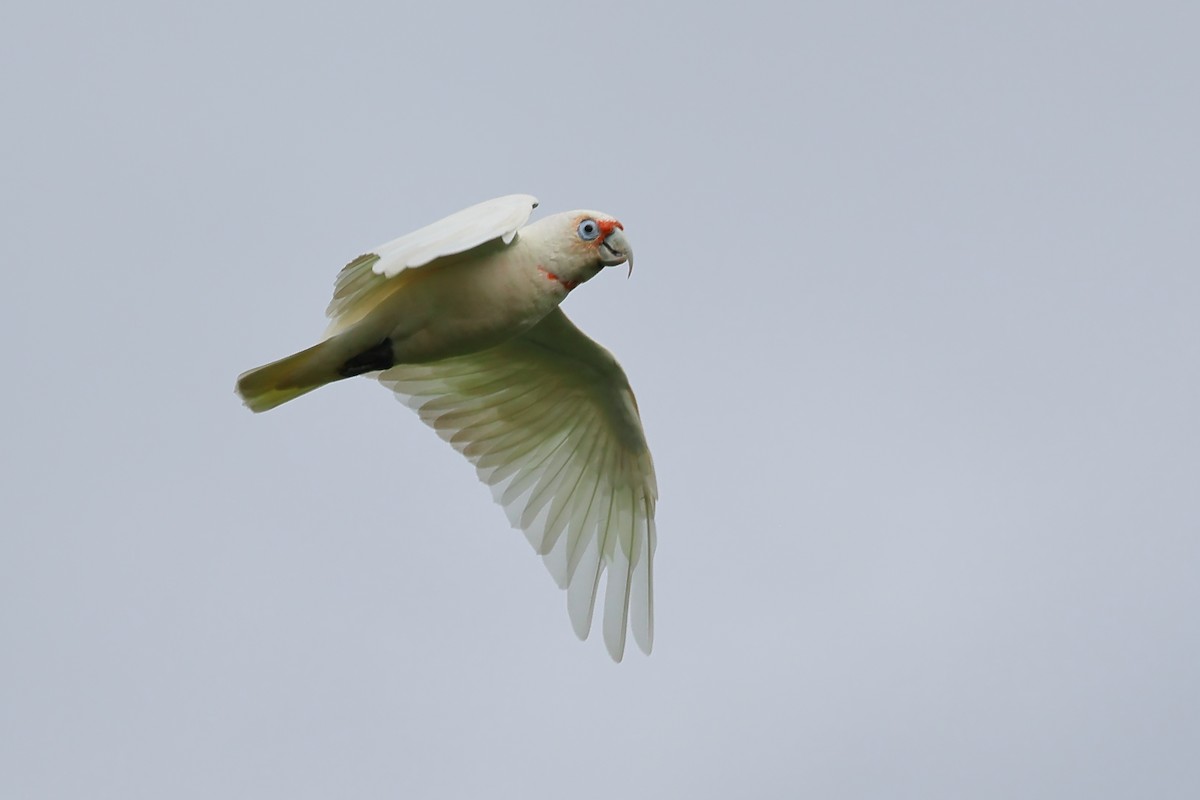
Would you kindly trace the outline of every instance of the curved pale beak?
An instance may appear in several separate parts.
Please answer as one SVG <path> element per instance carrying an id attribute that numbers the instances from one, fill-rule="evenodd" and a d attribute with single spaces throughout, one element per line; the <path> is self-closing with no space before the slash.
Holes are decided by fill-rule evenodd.
<path id="1" fill-rule="evenodd" d="M 601 263 L 605 266 L 613 266 L 628 262 L 630 275 L 632 273 L 633 263 L 633 252 L 630 244 L 621 229 L 613 229 L 600 244 L 599 249 Z"/>

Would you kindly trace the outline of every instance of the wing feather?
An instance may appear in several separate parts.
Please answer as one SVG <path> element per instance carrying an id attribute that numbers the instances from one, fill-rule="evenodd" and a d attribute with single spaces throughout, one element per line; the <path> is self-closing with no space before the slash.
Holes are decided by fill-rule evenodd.
<path id="1" fill-rule="evenodd" d="M 539 203 L 532 195 L 513 194 L 479 203 L 375 248 L 353 259 L 337 275 L 333 297 L 326 310 L 326 315 L 331 321 L 326 331 L 326 338 L 345 329 L 362 318 L 401 285 L 392 280 L 406 271 L 434 264 L 440 259 L 461 254 L 490 243 L 500 247 L 510 245 Z"/>
<path id="2" fill-rule="evenodd" d="M 552 549 L 572 518 L 572 510 L 580 503 L 580 484 L 588 477 L 590 460 L 597 450 L 597 446 L 603 442 L 603 434 L 598 432 L 588 436 L 586 444 L 587 448 L 583 456 L 578 458 L 570 466 L 574 480 L 569 482 L 569 487 L 564 480 L 563 491 L 556 492 L 552 498 L 545 525 L 544 537 L 552 542 L 548 546 Z"/>
<path id="3" fill-rule="evenodd" d="M 406 269 L 421 267 L 439 258 L 464 252 L 487 242 L 498 239 L 506 245 L 513 241 L 519 228 L 525 224 L 539 202 L 531 195 L 515 194 L 489 200 L 450 215 L 429 225 L 391 241 L 374 250 L 380 259 L 371 266 L 374 273 L 391 278 Z"/>
<path id="4" fill-rule="evenodd" d="M 635 641 L 645 651 L 649 651 L 653 638 L 653 599 L 652 558 L 639 558 L 635 563 L 632 580 L 633 588 L 631 594 L 631 626 Z M 645 527 L 645 546 L 652 554 L 655 546 L 655 523 L 653 517 L 653 500 L 643 494 L 643 514 L 641 518 Z"/>
<path id="5" fill-rule="evenodd" d="M 522 529 L 560 587 L 567 589 L 568 614 L 577 636 L 586 638 L 592 625 L 600 583 L 604 579 L 603 638 L 612 658 L 621 660 L 628 630 L 644 652 L 652 650 L 654 515 L 657 496 L 654 473 L 633 394 L 624 373 L 606 350 L 592 342 L 557 309 L 524 335 L 484 352 L 432 363 L 394 366 L 378 377 L 428 425 L 472 462 L 515 528 Z"/>
<path id="6" fill-rule="evenodd" d="M 530 529 L 539 514 L 549 505 L 564 482 L 570 479 L 573 472 L 571 468 L 572 462 L 580 458 L 580 449 L 587 439 L 583 434 L 575 435 L 576 429 L 581 428 L 589 431 L 592 426 L 592 421 L 588 420 L 578 425 L 564 440 L 565 446 L 558 451 L 553 462 L 547 466 L 531 493 L 528 504 L 521 518 L 521 528 Z M 542 538 L 546 536 L 546 522 L 542 524 Z M 539 550 L 544 556 L 545 550 Z"/>
<path id="7" fill-rule="evenodd" d="M 604 639 L 609 652 L 616 654 L 623 652 L 628 624 L 631 591 L 630 566 L 636 556 L 634 545 L 635 534 L 634 529 L 633 488 L 629 487 L 614 496 L 615 529 L 610 528 L 609 534 L 613 549 L 622 548 L 625 557 L 608 557 L 608 578 L 605 595 L 605 610 L 603 626 Z"/>

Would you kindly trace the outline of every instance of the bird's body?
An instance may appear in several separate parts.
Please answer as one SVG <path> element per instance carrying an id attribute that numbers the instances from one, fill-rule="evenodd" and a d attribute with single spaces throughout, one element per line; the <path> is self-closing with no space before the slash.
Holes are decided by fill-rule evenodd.
<path id="1" fill-rule="evenodd" d="M 547 265 L 537 223 L 524 228 L 512 245 L 481 245 L 482 253 L 474 252 L 449 257 L 434 270 L 419 269 L 393 279 L 403 286 L 392 292 L 354 328 L 368 339 L 381 333 L 391 340 L 396 363 L 421 363 L 488 349 L 522 333 L 540 321 L 569 294 L 563 282 L 547 276 L 558 274 Z M 576 280 L 581 283 L 599 272 L 599 268 L 578 272 Z"/>
<path id="2" fill-rule="evenodd" d="M 493 487 L 515 526 L 523 528 L 569 595 L 572 620 L 581 638 L 586 636 L 601 572 L 609 570 L 605 638 L 613 658 L 620 659 L 632 603 L 634 636 L 648 653 L 652 636 L 651 556 L 653 549 L 654 476 L 632 393 L 616 360 L 571 324 L 557 307 L 570 292 L 608 266 L 633 261 L 621 223 L 596 211 L 565 212 L 522 227 L 536 203 L 531 196 L 516 195 L 480 204 L 352 260 L 339 274 L 325 338 L 312 348 L 240 375 L 237 390 L 251 410 L 264 411 L 331 382 L 373 372 L 476 465 L 482 479 Z"/>

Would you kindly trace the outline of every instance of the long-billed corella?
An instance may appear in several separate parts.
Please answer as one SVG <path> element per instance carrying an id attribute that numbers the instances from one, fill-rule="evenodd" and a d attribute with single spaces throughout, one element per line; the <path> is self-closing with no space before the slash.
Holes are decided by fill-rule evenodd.
<path id="1" fill-rule="evenodd" d="M 606 572 L 602 634 L 612 659 L 621 660 L 628 628 L 643 651 L 650 653 L 653 636 L 652 558 L 655 547 L 656 480 L 634 396 L 624 372 L 611 354 L 572 324 L 558 306 L 569 293 L 607 267 L 634 262 L 622 223 L 607 214 L 584 210 L 559 213 L 526 225 L 538 201 L 530 195 L 510 195 L 475 205 L 361 255 L 341 269 L 326 313 L 331 321 L 321 342 L 303 351 L 240 375 L 236 390 L 250 410 L 263 412 L 331 382 L 359 375 L 373 375 L 419 414 L 420 418 L 472 462 L 515 528 L 522 529 L 568 597 L 569 617 L 581 640 L 590 632 L 599 583 Z"/>

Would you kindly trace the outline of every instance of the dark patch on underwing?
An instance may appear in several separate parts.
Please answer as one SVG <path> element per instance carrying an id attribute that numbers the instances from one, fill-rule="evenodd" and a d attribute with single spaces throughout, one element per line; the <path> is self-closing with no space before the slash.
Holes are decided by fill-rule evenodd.
<path id="1" fill-rule="evenodd" d="M 377 344 L 344 362 L 338 370 L 339 376 L 346 378 L 386 369 L 394 365 L 392 344 L 390 339 L 385 339 Z"/>

